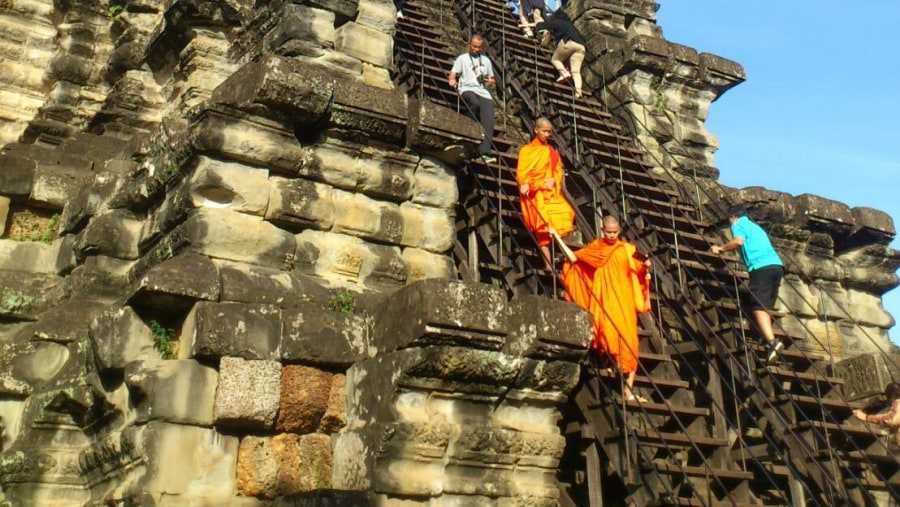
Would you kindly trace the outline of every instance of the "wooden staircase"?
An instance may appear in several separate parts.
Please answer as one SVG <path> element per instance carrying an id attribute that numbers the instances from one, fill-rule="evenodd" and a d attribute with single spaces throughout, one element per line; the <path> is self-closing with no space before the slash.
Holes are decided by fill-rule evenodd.
<path id="1" fill-rule="evenodd" d="M 465 1 L 415 0 L 404 3 L 404 18 L 397 24 L 395 82 L 409 91 L 456 110 L 456 94 L 445 82 L 456 53 L 444 44 L 450 37 L 441 27 L 455 22 L 460 31 L 459 50 L 473 29 L 485 37 L 487 51 L 498 75 L 498 111 L 518 111 L 523 132 L 530 132 L 533 119 L 542 114 L 554 122 L 556 143 L 568 169 L 566 195 L 576 208 L 578 226 L 586 238 L 594 237 L 600 210 L 623 218 L 625 234 L 655 259 L 654 318 L 642 318 L 641 365 L 635 391 L 650 399 L 649 403 L 623 402 L 619 376 L 593 361 L 585 367 L 565 430 L 570 443 L 560 474 L 561 505 L 598 505 L 619 501 L 643 505 L 870 505 L 877 490 L 898 497 L 900 478 L 897 450 L 890 451 L 879 434 L 849 420 L 851 406 L 841 395 L 841 381 L 831 375 L 826 359 L 802 352 L 803 337 L 783 335 L 787 347 L 774 365 L 765 364 L 765 353 L 736 301 L 746 301 L 745 274 L 707 252 L 711 243 L 722 240 L 710 235 L 714 225 L 702 220 L 687 192 L 648 168 L 645 155 L 596 98 L 574 101 L 571 87 L 556 84 L 548 52 L 521 34 L 510 11 L 499 0 Z M 461 275 L 468 279 L 501 283 L 513 294 L 559 295 L 555 274 L 544 269 L 536 244 L 521 222 L 514 174 L 516 143 L 502 127 L 493 139 L 501 159 L 495 164 L 471 164 L 462 172 L 457 245 L 454 249 Z M 433 17 L 442 6 L 440 22 Z"/>

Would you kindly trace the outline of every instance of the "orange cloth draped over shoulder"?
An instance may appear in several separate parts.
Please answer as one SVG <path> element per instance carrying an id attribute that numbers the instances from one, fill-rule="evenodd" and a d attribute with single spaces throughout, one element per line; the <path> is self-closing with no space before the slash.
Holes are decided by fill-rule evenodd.
<path id="1" fill-rule="evenodd" d="M 562 193 L 563 167 L 559 154 L 553 147 L 535 138 L 520 149 L 518 155 L 516 179 L 519 185 L 528 184 L 530 188 L 528 197 L 520 195 L 523 220 L 530 231 L 534 233 L 540 246 L 546 246 L 550 244 L 548 224 L 563 238 L 574 229 L 575 212 L 565 199 Z M 552 189 L 544 189 L 546 178 L 553 178 L 555 182 Z"/>
<path id="2" fill-rule="evenodd" d="M 611 355 L 623 373 L 637 372 L 639 344 L 637 321 L 637 314 L 649 312 L 649 283 L 646 279 L 646 266 L 634 257 L 637 248 L 630 243 L 619 240 L 612 244 L 601 238 L 580 249 L 574 252 L 577 260 L 574 264 L 567 261 L 562 270 L 563 283 L 566 288 L 566 299 L 580 305 L 590 311 L 593 316 L 594 335 L 592 345 L 602 358 L 604 353 Z"/>

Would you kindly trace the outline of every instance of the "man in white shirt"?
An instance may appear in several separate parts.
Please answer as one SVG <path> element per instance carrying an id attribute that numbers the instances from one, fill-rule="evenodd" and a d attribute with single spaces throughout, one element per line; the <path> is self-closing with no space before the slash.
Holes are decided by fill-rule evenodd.
<path id="1" fill-rule="evenodd" d="M 484 132 L 484 138 L 478 149 L 477 155 L 486 163 L 496 162 L 496 157 L 490 156 L 491 141 L 495 124 L 494 104 L 488 87 L 494 87 L 495 81 L 491 62 L 482 52 L 484 41 L 482 36 L 477 34 L 472 36 L 468 44 L 468 52 L 461 55 L 456 59 L 450 73 L 448 81 L 449 85 L 457 90 L 465 104 L 467 112 L 482 125 Z"/>

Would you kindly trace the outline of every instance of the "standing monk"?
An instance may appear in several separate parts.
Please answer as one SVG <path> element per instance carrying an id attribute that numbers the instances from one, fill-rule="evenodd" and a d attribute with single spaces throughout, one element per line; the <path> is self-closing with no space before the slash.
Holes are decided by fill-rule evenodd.
<path id="1" fill-rule="evenodd" d="M 546 117 L 539 117 L 535 123 L 533 139 L 519 150 L 516 177 L 519 188 L 523 219 L 527 228 L 535 234 L 548 270 L 552 269 L 550 251 L 551 229 L 562 238 L 574 230 L 574 210 L 565 199 L 562 192 L 563 167 L 559 152 L 548 143 L 552 133 L 552 125 Z"/>
<path id="2" fill-rule="evenodd" d="M 602 237 L 573 253 L 578 261 L 566 263 L 563 269 L 563 283 L 566 288 L 566 299 L 572 301 L 589 310 L 593 316 L 594 335 L 592 346 L 602 357 L 605 353 L 613 358 L 625 377 L 624 399 L 646 402 L 644 398 L 634 395 L 632 389 L 638 365 L 639 343 L 637 321 L 637 314 L 649 312 L 649 268 L 651 263 L 638 253 L 634 245 L 619 239 L 620 227 L 618 219 L 612 216 L 605 216 L 602 221 Z"/>

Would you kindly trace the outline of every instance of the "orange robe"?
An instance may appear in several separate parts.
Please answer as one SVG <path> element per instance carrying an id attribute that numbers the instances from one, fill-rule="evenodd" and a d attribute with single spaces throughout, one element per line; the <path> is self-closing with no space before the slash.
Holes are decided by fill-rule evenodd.
<path id="1" fill-rule="evenodd" d="M 553 227 L 560 236 L 564 237 L 574 229 L 575 212 L 565 199 L 562 192 L 563 167 L 559 154 L 553 147 L 534 138 L 533 140 L 521 148 L 518 155 L 516 180 L 519 185 L 528 184 L 530 188 L 527 198 L 520 195 L 523 220 L 527 228 L 534 233 L 540 246 L 550 245 L 550 237 L 548 231 L 548 224 Z M 553 178 L 555 182 L 553 188 L 549 190 L 544 188 L 546 178 Z"/>
<path id="2" fill-rule="evenodd" d="M 619 240 L 611 244 L 603 239 L 599 239 L 574 252 L 578 260 L 574 264 L 567 262 L 562 271 L 563 283 L 566 288 L 566 299 L 572 301 L 589 310 L 593 316 L 594 335 L 592 345 L 600 355 L 607 354 L 611 355 L 623 373 L 637 372 L 639 344 L 637 322 L 637 313 L 650 312 L 649 297 L 649 283 L 646 279 L 646 266 L 634 257 L 637 248 L 630 243 Z"/>

